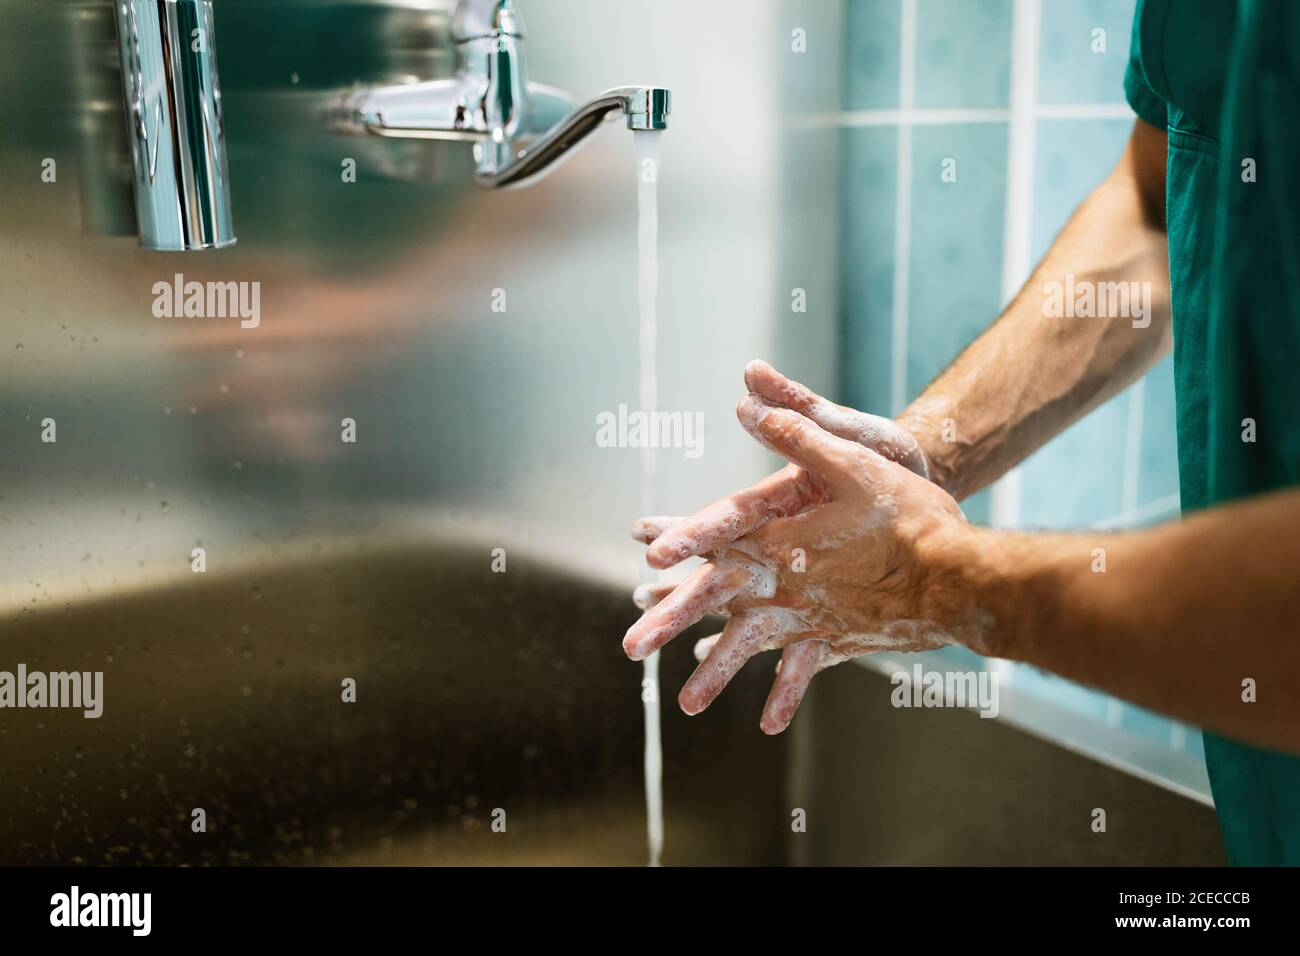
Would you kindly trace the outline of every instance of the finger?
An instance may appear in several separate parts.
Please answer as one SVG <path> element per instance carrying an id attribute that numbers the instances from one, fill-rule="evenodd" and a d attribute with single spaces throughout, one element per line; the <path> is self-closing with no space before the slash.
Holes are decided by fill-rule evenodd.
<path id="1" fill-rule="evenodd" d="M 826 643 L 820 640 L 809 640 L 787 646 L 783 652 L 780 666 L 763 710 L 760 725 L 763 732 L 770 735 L 779 734 L 787 728 L 802 699 L 810 681 L 817 671 Z"/>
<path id="2" fill-rule="evenodd" d="M 673 525 L 656 538 L 647 551 L 646 559 L 651 568 L 666 569 L 690 557 L 707 554 L 752 531 L 773 517 L 784 517 L 798 513 L 821 498 L 820 485 L 802 469 L 790 467 L 777 472 L 748 489 L 719 500 L 696 514 Z"/>
<path id="3" fill-rule="evenodd" d="M 832 489 L 847 482 L 849 466 L 861 462 L 864 451 L 861 447 L 831 434 L 797 412 L 772 406 L 752 394 L 743 399 L 737 407 L 737 416 L 743 428 L 766 447 L 790 461 L 822 477 Z"/>
<path id="4" fill-rule="evenodd" d="M 633 594 L 633 602 L 638 609 L 646 610 L 658 604 L 679 585 L 666 582 L 665 584 L 642 584 L 635 588 Z"/>
<path id="5" fill-rule="evenodd" d="M 833 540 L 861 516 L 855 512 L 873 509 L 871 504 L 849 504 L 833 501 L 788 519 L 771 522 L 731 544 L 727 551 L 721 553 L 720 560 L 740 564 L 748 560 L 752 565 L 768 569 L 770 577 L 761 582 L 767 585 L 766 593 L 756 591 L 761 597 L 773 598 L 781 584 L 781 569 L 793 569 L 796 549 L 802 549 L 805 563 L 811 549 L 820 548 Z"/>
<path id="6" fill-rule="evenodd" d="M 705 710 L 721 692 L 749 658 L 761 650 L 781 632 L 782 618 L 770 607 L 741 612 L 730 620 L 703 662 L 699 664 L 678 695 L 679 706 L 687 714 L 693 716 Z"/>
<path id="7" fill-rule="evenodd" d="M 748 569 L 733 565 L 723 566 L 707 563 L 697 569 L 658 604 L 646 612 L 627 632 L 623 640 L 623 650 L 633 660 L 642 660 L 667 643 L 688 627 L 702 619 L 706 614 L 729 601 L 750 584 L 751 574 Z"/>
<path id="8" fill-rule="evenodd" d="M 873 415 L 831 402 L 800 383 L 788 378 L 766 363 L 756 359 L 746 367 L 745 381 L 749 391 L 773 406 L 786 408 L 800 413 L 834 435 L 867 447 L 925 477 L 930 477 L 924 454 L 913 436 L 891 419 Z"/>
<path id="9" fill-rule="evenodd" d="M 704 661 L 721 637 L 720 633 L 698 640 L 693 649 L 694 655 L 698 663 Z"/>
<path id="10" fill-rule="evenodd" d="M 683 520 L 681 517 L 654 516 L 639 518 L 631 527 L 631 535 L 635 541 L 645 544 L 650 544 L 663 534 L 667 529 Z"/>
<path id="11" fill-rule="evenodd" d="M 811 418 L 821 405 L 828 404 L 825 399 L 802 384 L 790 379 L 762 360 L 753 360 L 746 366 L 744 376 L 745 383 L 748 391 L 759 396 L 771 405 L 790 409 Z"/>

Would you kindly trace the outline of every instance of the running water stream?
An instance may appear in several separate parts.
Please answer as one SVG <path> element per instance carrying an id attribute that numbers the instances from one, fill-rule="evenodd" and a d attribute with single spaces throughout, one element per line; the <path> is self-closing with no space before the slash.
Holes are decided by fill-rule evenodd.
<path id="1" fill-rule="evenodd" d="M 658 405 L 656 360 L 658 263 L 657 252 L 657 185 L 660 143 L 660 132 L 652 131 L 635 131 L 638 186 L 638 215 L 639 399 L 641 412 L 652 417 Z M 649 866 L 659 866 L 664 841 L 661 734 L 658 677 L 659 653 L 655 652 L 643 661 L 642 699 L 644 708 L 645 738 L 644 767 L 648 834 Z M 648 516 L 658 513 L 655 496 L 656 450 L 650 442 L 641 448 L 642 464 L 641 513 Z M 643 564 L 642 583 L 653 583 L 657 573 Z"/>

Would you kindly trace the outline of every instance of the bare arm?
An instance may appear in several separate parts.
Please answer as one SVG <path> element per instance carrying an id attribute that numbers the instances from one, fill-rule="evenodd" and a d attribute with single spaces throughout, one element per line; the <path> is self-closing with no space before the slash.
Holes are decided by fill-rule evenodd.
<path id="1" fill-rule="evenodd" d="M 1247 741 L 1300 753 L 1300 585 L 1300 492 L 1288 491 L 1218 508 L 1148 531 L 1107 535 L 1056 535 L 980 532 L 980 557 L 974 559 L 977 599 L 999 623 L 996 653 L 1021 660 L 1145 706 Z M 1255 683 L 1256 701 L 1242 700 L 1247 679 Z M 1094 548 L 1104 550 L 1105 572 L 1098 571 Z"/>
<path id="2" fill-rule="evenodd" d="M 1017 297 L 997 321 L 958 357 L 897 420 L 917 438 L 927 457 L 933 478 L 959 500 L 990 483 L 1068 426 L 1136 380 L 1168 350 L 1171 342 L 1167 248 L 1164 221 L 1166 133 L 1138 120 L 1118 165 L 1080 206 Z M 1046 286 L 1058 281 L 1064 290 L 1067 274 L 1076 288 L 1085 283 L 1149 283 L 1148 314 L 1104 318 L 1050 317 L 1045 314 Z"/>
<path id="3" fill-rule="evenodd" d="M 701 642 L 702 662 L 678 696 L 683 710 L 692 715 L 708 707 L 747 659 L 762 650 L 782 648 L 782 664 L 760 723 L 768 734 L 785 729 L 814 673 L 856 656 L 882 650 L 914 652 L 958 642 L 981 654 L 1021 660 L 1241 740 L 1300 753 L 1300 585 L 1300 489 L 1215 509 L 1157 529 L 1130 533 L 1039 534 L 992 531 L 966 523 L 953 497 L 933 483 L 856 442 L 833 435 L 803 415 L 750 395 L 737 410 L 742 424 L 756 439 L 824 482 L 822 501 L 795 515 L 771 519 L 753 532 L 720 548 L 682 585 L 644 601 L 652 606 L 623 639 L 626 653 L 640 660 L 713 610 L 731 617 L 721 636 Z M 1254 682 L 1256 701 L 1243 699 L 1248 680 Z"/>

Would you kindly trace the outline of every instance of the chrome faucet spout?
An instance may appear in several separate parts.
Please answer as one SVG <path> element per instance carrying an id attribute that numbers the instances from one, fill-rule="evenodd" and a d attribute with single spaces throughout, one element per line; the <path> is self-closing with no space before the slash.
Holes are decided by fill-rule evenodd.
<path id="1" fill-rule="evenodd" d="M 621 111 L 630 130 L 666 130 L 672 101 L 668 89 L 655 86 L 628 86 L 611 89 L 579 105 L 563 91 L 527 80 L 523 22 L 511 0 L 460 0 L 452 19 L 452 36 L 456 44 L 457 72 L 452 78 L 420 83 L 350 89 L 330 110 L 328 122 L 338 132 L 400 138 L 461 140 L 472 142 L 476 161 L 475 182 L 486 189 L 528 184 L 553 169 L 606 120 Z"/>
<path id="2" fill-rule="evenodd" d="M 656 87 L 623 87 L 607 91 L 583 104 L 559 122 L 534 143 L 521 150 L 500 169 L 486 168 L 481 161 L 474 181 L 486 188 L 501 188 L 525 185 L 540 175 L 553 169 L 570 154 L 571 150 L 610 119 L 620 113 L 626 117 L 627 128 L 631 130 L 665 130 L 671 107 L 671 94 L 667 89 Z"/>

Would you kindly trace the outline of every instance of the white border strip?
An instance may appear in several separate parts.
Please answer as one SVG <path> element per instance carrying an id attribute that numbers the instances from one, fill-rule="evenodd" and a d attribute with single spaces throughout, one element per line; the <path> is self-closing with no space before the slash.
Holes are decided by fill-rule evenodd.
<path id="1" fill-rule="evenodd" d="M 996 108 L 982 109 L 955 108 L 951 109 L 905 109 L 850 111 L 813 118 L 822 124 L 854 128 L 904 126 L 952 125 L 987 122 L 1006 122 L 1009 118 L 1009 110 Z"/>
<path id="2" fill-rule="evenodd" d="M 1038 75 L 1038 42 L 1040 18 L 1040 0 L 1015 0 L 1013 9 L 1010 108 L 1008 135 L 1002 278 L 1001 287 L 1003 304 L 1010 302 L 1029 276 L 1031 261 L 1036 135 L 1035 110 Z"/>
<path id="3" fill-rule="evenodd" d="M 897 139 L 895 227 L 895 257 L 893 273 L 890 391 L 891 415 L 898 415 L 907 404 L 908 317 L 910 268 L 912 185 L 912 125 L 904 124 L 898 127 Z M 914 104 L 917 19 L 917 0 L 902 0 L 900 35 L 900 105 L 902 114 L 910 113 Z"/>
<path id="4" fill-rule="evenodd" d="M 1010 117 L 1008 128 L 1008 141 L 1002 277 L 1001 286 L 1003 304 L 1010 302 L 1027 278 L 1031 267 L 1034 171 L 1036 142 L 1036 114 L 1041 0 L 1014 0 L 1011 43 Z M 990 525 L 996 528 L 1016 528 L 1020 523 L 1021 471 L 1015 467 L 991 487 Z"/>
<path id="5" fill-rule="evenodd" d="M 866 128 L 947 125 L 1000 122 L 1009 122 L 1012 117 L 1011 109 L 993 108 L 904 108 L 895 109 L 849 110 L 840 112 L 812 114 L 792 120 L 789 125 L 796 128 Z M 1033 118 L 1043 121 L 1064 120 L 1108 120 L 1131 119 L 1135 114 L 1126 103 L 1081 103 L 1077 104 L 1051 104 L 1037 105 L 1032 108 Z"/>
<path id="6" fill-rule="evenodd" d="M 1033 112 L 1038 120 L 1062 120 L 1081 119 L 1104 120 L 1133 119 L 1135 115 L 1132 109 L 1125 103 L 1097 103 L 1093 104 L 1072 104 L 1038 105 Z"/>

